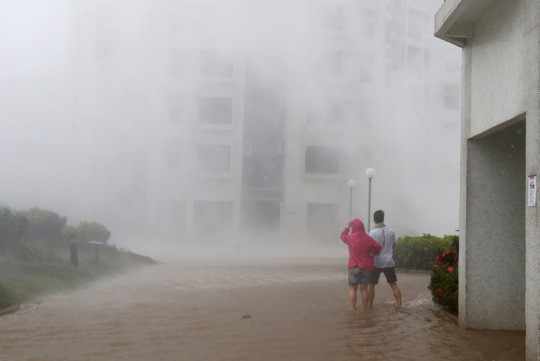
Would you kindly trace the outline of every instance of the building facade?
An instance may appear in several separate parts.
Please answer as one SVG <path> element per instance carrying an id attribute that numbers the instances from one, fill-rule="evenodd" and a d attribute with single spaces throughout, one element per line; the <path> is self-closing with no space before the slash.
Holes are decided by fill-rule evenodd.
<path id="1" fill-rule="evenodd" d="M 462 72 L 462 99 L 460 243 L 459 268 L 460 272 L 459 303 L 460 323 L 466 327 L 480 329 L 526 330 L 526 360 L 540 359 L 539 254 L 539 218 L 536 188 L 536 178 L 539 170 L 539 78 L 540 3 L 536 1 L 446 0 L 435 17 L 437 36 L 462 48 L 463 57 Z"/>
<path id="2" fill-rule="evenodd" d="M 299 1 L 182 1 L 162 0 L 142 1 L 104 0 L 100 1 L 73 1 L 70 6 L 71 32 L 68 72 L 72 89 L 71 96 L 76 121 L 74 137 L 88 151 L 78 157 L 90 166 L 78 168 L 74 176 L 90 188 L 86 202 L 91 219 L 114 221 L 116 234 L 134 232 L 143 237 L 159 236 L 176 243 L 232 243 L 241 237 L 251 240 L 307 239 L 333 243 L 339 231 L 348 218 L 349 202 L 353 203 L 353 215 L 367 218 L 367 180 L 363 174 L 367 167 L 377 168 L 379 193 L 373 206 L 401 215 L 394 223 L 402 232 L 423 233 L 426 228 L 411 226 L 420 219 L 432 222 L 415 200 L 423 190 L 426 198 L 442 194 L 421 185 L 438 181 L 443 189 L 452 189 L 457 169 L 451 139 L 459 135 L 459 58 L 437 56 L 440 45 L 431 41 L 433 5 L 428 1 L 353 1 L 349 0 Z M 443 149 L 435 160 L 417 160 L 434 148 Z M 357 184 L 351 199 L 347 180 L 353 178 Z M 419 175 L 427 169 L 439 177 L 434 179 Z"/>

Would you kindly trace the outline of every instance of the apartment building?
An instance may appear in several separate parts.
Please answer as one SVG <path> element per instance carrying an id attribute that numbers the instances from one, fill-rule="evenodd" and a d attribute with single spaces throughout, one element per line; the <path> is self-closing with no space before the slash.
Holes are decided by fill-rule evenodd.
<path id="1" fill-rule="evenodd" d="M 413 222 L 422 217 L 412 205 L 416 188 L 406 188 L 407 179 L 422 183 L 414 174 L 434 168 L 447 173 L 440 187 L 451 186 L 457 165 L 452 157 L 438 159 L 435 165 L 416 161 L 419 154 L 428 154 L 433 147 L 455 147 L 450 139 L 459 135 L 459 76 L 454 59 L 437 56 L 438 45 L 432 41 L 432 5 L 427 1 L 356 1 L 346 0 L 258 1 L 236 0 L 227 1 L 163 0 L 141 1 L 105 0 L 73 2 L 70 66 L 80 142 L 94 148 L 88 160 L 92 166 L 77 173 L 97 190 L 87 200 L 95 218 L 114 219 L 119 233 L 134 232 L 142 237 L 158 236 L 176 243 L 189 242 L 212 244 L 233 242 L 242 238 L 254 242 L 306 239 L 323 244 L 333 241 L 348 217 L 349 201 L 353 203 L 353 214 L 365 219 L 367 195 L 363 188 L 365 168 L 374 167 L 387 176 L 380 179 L 377 206 L 403 215 L 396 225 L 405 231 L 424 232 Z M 353 178 L 358 182 L 351 199 L 347 180 Z"/>

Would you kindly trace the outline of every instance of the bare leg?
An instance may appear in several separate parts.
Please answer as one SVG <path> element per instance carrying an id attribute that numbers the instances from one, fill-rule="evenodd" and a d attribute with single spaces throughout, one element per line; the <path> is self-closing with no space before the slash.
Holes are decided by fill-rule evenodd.
<path id="1" fill-rule="evenodd" d="M 362 285 L 361 283 L 360 288 L 361 295 L 363 310 L 364 312 L 368 310 L 368 300 L 369 302 L 368 286 L 366 285 Z"/>
<path id="2" fill-rule="evenodd" d="M 371 284 L 369 284 L 368 287 L 368 303 L 367 305 L 370 310 L 372 308 L 375 295 L 375 285 Z"/>
<path id="3" fill-rule="evenodd" d="M 357 295 L 358 285 L 349 285 L 349 291 L 348 295 L 349 303 L 353 312 L 357 311 L 356 310 Z"/>
<path id="4" fill-rule="evenodd" d="M 402 297 L 401 292 L 396 282 L 392 283 L 388 283 L 391 288 L 393 292 L 394 297 L 398 306 L 402 307 Z"/>

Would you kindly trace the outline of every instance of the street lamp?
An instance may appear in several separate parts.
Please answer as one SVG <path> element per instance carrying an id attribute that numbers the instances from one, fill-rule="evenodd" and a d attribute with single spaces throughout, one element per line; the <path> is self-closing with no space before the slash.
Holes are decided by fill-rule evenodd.
<path id="1" fill-rule="evenodd" d="M 347 182 L 347 184 L 350 190 L 349 205 L 349 220 L 352 219 L 352 206 L 353 202 L 352 195 L 353 188 L 355 187 L 355 183 L 356 184 L 354 179 L 349 179 Z"/>
<path id="2" fill-rule="evenodd" d="M 372 180 L 374 177 L 376 173 L 374 169 L 373 168 L 369 168 L 364 172 L 367 177 L 369 181 L 368 200 L 368 233 L 370 230 L 371 208 L 371 190 Z"/>

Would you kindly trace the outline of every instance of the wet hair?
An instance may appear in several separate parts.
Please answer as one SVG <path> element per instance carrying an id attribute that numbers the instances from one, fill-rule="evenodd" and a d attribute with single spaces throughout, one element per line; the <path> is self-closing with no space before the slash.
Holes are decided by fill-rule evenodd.
<path id="1" fill-rule="evenodd" d="M 374 212 L 373 218 L 375 223 L 382 223 L 384 222 L 384 218 L 385 216 L 384 211 L 380 210 L 376 210 L 378 211 Z"/>

